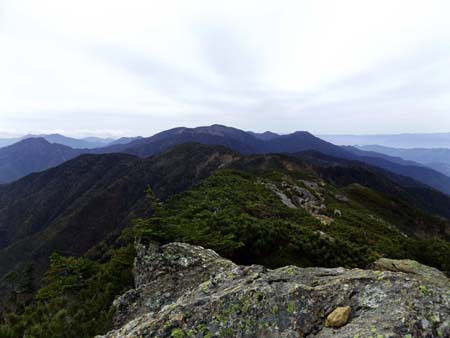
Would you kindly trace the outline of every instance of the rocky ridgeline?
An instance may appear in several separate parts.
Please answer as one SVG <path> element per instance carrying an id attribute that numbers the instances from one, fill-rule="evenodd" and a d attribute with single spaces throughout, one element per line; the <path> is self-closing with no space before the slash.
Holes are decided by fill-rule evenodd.
<path id="1" fill-rule="evenodd" d="M 327 209 L 323 195 L 325 191 L 321 185 L 315 182 L 303 180 L 299 180 L 298 183 L 301 183 L 304 187 L 297 185 L 285 179 L 278 188 L 274 183 L 269 183 L 261 181 L 258 183 L 262 184 L 278 196 L 283 204 L 292 209 L 302 208 L 325 225 L 331 224 L 334 220 L 326 214 Z M 341 216 L 341 211 L 335 209 L 335 215 Z M 340 196 L 347 201 L 348 201 L 346 197 Z"/>
<path id="2" fill-rule="evenodd" d="M 239 266 L 209 250 L 187 244 L 173 243 L 163 246 L 151 245 L 147 248 L 142 245 L 137 245 L 138 253 L 135 264 L 136 289 L 128 292 L 114 302 L 117 308 L 116 325 L 118 329 L 107 334 L 103 338 L 134 337 L 343 337 L 359 338 L 374 337 L 450 337 L 450 287 L 448 279 L 440 272 L 412 261 L 383 260 L 375 264 L 376 270 L 347 269 L 301 268 L 290 266 L 271 271 L 261 266 Z"/>

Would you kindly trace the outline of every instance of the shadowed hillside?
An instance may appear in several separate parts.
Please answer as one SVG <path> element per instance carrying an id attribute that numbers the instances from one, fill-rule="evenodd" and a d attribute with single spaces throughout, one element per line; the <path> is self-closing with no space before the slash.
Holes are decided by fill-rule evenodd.
<path id="1" fill-rule="evenodd" d="M 54 250 L 79 256 L 100 241 L 117 234 L 136 217 L 144 215 L 149 206 L 145 201 L 145 191 L 148 186 L 152 187 L 160 198 L 166 198 L 191 186 L 237 155 L 223 148 L 217 148 L 181 146 L 162 155 L 144 160 L 125 154 L 97 155 L 83 155 L 60 166 L 41 173 L 31 175 L 11 184 L 0 187 L 0 275 L 3 275 L 17 264 L 32 260 L 37 264 L 37 270 L 41 271 L 48 263 L 48 257 Z"/>

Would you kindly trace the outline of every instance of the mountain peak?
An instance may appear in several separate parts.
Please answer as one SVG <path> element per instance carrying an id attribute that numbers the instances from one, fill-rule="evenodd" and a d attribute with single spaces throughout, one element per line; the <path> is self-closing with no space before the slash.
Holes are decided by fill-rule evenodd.
<path id="1" fill-rule="evenodd" d="M 317 138 L 317 137 L 310 133 L 311 132 L 305 131 L 296 131 L 292 134 L 295 135 L 302 135 L 309 136 Z"/>
<path id="2" fill-rule="evenodd" d="M 191 130 L 196 131 L 205 132 L 205 131 L 210 133 L 222 136 L 231 135 L 242 134 L 246 134 L 245 132 L 241 130 L 236 128 L 218 124 L 213 124 L 213 125 L 194 128 Z"/>
<path id="3" fill-rule="evenodd" d="M 271 132 L 272 131 L 266 131 L 262 133 L 258 133 L 250 131 L 247 131 L 247 133 L 257 138 L 265 141 L 269 141 L 281 136 L 279 134 Z"/>
<path id="4" fill-rule="evenodd" d="M 54 144 L 42 137 L 30 137 L 9 146 L 0 149 L 0 183 L 7 183 L 15 180 L 34 172 L 45 170 L 58 165 L 79 155 L 82 152 L 60 144 Z"/>
<path id="5" fill-rule="evenodd" d="M 45 139 L 45 138 L 37 136 L 33 136 L 24 139 L 14 144 L 9 146 L 8 148 L 14 147 L 18 147 L 22 145 L 39 144 L 44 145 L 48 145 L 52 144 Z"/>

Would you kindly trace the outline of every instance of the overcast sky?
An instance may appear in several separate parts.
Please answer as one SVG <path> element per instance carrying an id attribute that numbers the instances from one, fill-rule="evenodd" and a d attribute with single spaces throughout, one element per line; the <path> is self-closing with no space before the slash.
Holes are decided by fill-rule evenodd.
<path id="1" fill-rule="evenodd" d="M 206 125 L 217 123 L 258 131 L 270 130 L 283 133 L 306 129 L 316 134 L 428 132 L 450 131 L 450 1 L 446 0 L 313 0 L 273 1 L 257 0 L 198 1 L 192 0 L 0 0 L 0 135 L 32 132 L 59 132 L 74 136 L 91 135 L 149 135 L 169 127 Z"/>

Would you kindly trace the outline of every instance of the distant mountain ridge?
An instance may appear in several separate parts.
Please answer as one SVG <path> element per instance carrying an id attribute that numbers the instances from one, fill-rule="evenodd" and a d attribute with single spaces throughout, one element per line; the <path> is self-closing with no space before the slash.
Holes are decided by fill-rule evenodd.
<path id="1" fill-rule="evenodd" d="M 280 135 L 272 132 L 268 131 L 261 133 L 256 133 L 251 131 L 247 131 L 247 133 L 248 133 L 259 139 L 267 141 L 267 140 L 271 140 L 280 137 Z"/>
<path id="2" fill-rule="evenodd" d="M 82 153 L 98 154 L 111 153 L 125 153 L 143 158 L 159 154 L 172 147 L 180 144 L 194 142 L 209 145 L 221 145 L 243 154 L 295 153 L 312 150 L 331 156 L 354 161 L 358 161 L 393 172 L 398 175 L 409 177 L 440 191 L 450 194 L 450 177 L 434 170 L 412 162 L 376 153 L 365 152 L 356 148 L 349 148 L 341 147 L 325 141 L 305 131 L 300 131 L 285 135 L 277 135 L 273 133 L 256 136 L 252 133 L 246 132 L 239 129 L 220 125 L 207 126 L 194 128 L 180 127 L 164 131 L 147 138 L 126 139 L 131 143 L 119 144 L 94 149 L 72 150 L 72 158 Z M 29 173 L 45 169 L 52 166 L 42 162 L 42 168 L 33 167 L 31 172 L 27 166 L 24 170 L 16 171 L 23 176 Z M 15 159 L 7 156 L 3 163 L 3 167 L 8 167 Z M 2 181 L 9 182 L 13 179 L 17 179 L 21 175 L 16 175 L 11 179 Z M 29 154 L 29 162 L 34 160 L 33 154 Z M 58 150 L 49 148 L 49 152 L 58 153 Z M 63 163 L 64 159 L 60 157 L 60 162 L 53 165 Z M 0 148 L 0 160 L 4 150 Z M 2 166 L 2 161 L 0 161 L 0 169 Z"/>
<path id="3" fill-rule="evenodd" d="M 59 134 L 41 134 L 37 135 L 29 134 L 24 136 L 16 138 L 0 138 L 0 148 L 12 145 L 23 140 L 33 138 L 42 138 L 46 140 L 51 143 L 55 143 L 71 147 L 77 149 L 92 149 L 106 146 L 110 144 L 116 140 L 110 138 L 88 137 L 80 139 L 69 137 Z"/>
<path id="4" fill-rule="evenodd" d="M 416 163 L 405 161 L 401 159 L 379 154 L 374 154 L 353 148 L 340 147 L 316 137 L 308 132 L 300 131 L 286 135 L 270 134 L 269 138 L 262 139 L 257 137 L 252 133 L 221 125 L 213 125 L 208 127 L 186 128 L 182 127 L 165 131 L 148 138 L 139 139 L 127 144 L 108 147 L 93 151 L 98 153 L 117 152 L 122 152 L 138 156 L 145 157 L 160 153 L 174 145 L 189 142 L 196 142 L 204 144 L 219 144 L 243 154 L 292 153 L 313 150 L 332 156 L 350 160 L 358 161 L 390 171 L 396 174 L 411 177 L 418 181 L 444 192 L 450 195 L 450 177 Z"/>
<path id="5" fill-rule="evenodd" d="M 53 144 L 42 138 L 28 138 L 12 145 L 0 149 L 0 183 L 5 183 L 13 181 L 25 176 L 31 173 L 45 170 L 58 165 L 80 155 L 84 151 L 58 144 Z"/>
<path id="6" fill-rule="evenodd" d="M 450 148 L 434 148 L 430 149 L 426 148 L 395 148 L 376 145 L 369 145 L 365 146 L 360 146 L 357 148 L 366 151 L 371 151 L 392 156 L 399 157 L 405 160 L 413 161 L 424 165 L 449 176 L 450 176 Z"/>
<path id="7" fill-rule="evenodd" d="M 341 155 L 348 154 L 346 151 L 332 144 L 322 140 L 305 131 L 298 131 L 288 135 L 279 135 L 272 133 L 267 138 L 267 134 L 263 139 L 254 135 L 254 133 L 246 132 L 239 129 L 220 125 L 213 125 L 203 127 L 189 128 L 183 127 L 167 130 L 150 137 L 136 140 L 128 144 L 107 147 L 93 151 L 98 153 L 115 152 L 121 152 L 130 153 L 142 157 L 150 156 L 160 152 L 174 145 L 189 142 L 196 142 L 204 144 L 219 144 L 230 148 L 243 154 L 262 153 L 288 153 L 309 150 L 315 150 L 327 153 L 331 152 L 335 155 Z"/>
<path id="8" fill-rule="evenodd" d="M 123 137 L 118 139 L 111 142 L 107 145 L 104 146 L 107 146 L 118 145 L 131 143 L 132 142 L 136 140 L 142 139 L 144 137 L 139 136 L 137 137 Z"/>
<path id="9" fill-rule="evenodd" d="M 362 135 L 317 135 L 321 138 L 329 142 L 339 145 L 359 146 L 374 145 L 397 148 L 450 148 L 450 133 L 411 133 L 407 134 L 396 134 Z"/>

